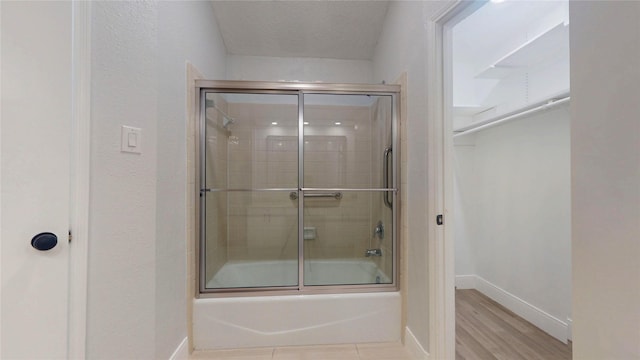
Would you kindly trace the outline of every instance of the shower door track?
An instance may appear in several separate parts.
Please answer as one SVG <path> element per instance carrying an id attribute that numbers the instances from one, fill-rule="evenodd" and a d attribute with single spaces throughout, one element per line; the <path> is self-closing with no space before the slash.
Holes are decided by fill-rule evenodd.
<path id="1" fill-rule="evenodd" d="M 195 244 L 196 262 L 195 276 L 197 283 L 196 298 L 204 297 L 249 296 L 303 294 L 352 293 L 398 291 L 399 244 L 398 233 L 398 206 L 392 206 L 392 282 L 388 284 L 316 285 L 304 285 L 304 198 L 318 192 L 332 192 L 336 200 L 342 197 L 342 192 L 384 192 L 392 194 L 392 204 L 397 204 L 398 185 L 398 151 L 392 151 L 392 187 L 382 188 L 304 188 L 304 94 L 362 95 L 391 96 L 391 148 L 399 150 L 398 135 L 400 85 L 328 83 L 272 82 L 213 80 L 195 80 L 197 112 L 196 127 L 196 200 L 196 228 L 199 233 Z M 203 246 L 205 225 L 201 217 L 204 212 L 204 202 L 199 199 L 208 192 L 250 192 L 253 191 L 287 191 L 297 193 L 297 198 L 291 200 L 298 201 L 298 284 L 293 286 L 238 287 L 215 289 L 207 289 L 204 277 L 205 257 Z M 212 189 L 204 187 L 204 157 L 202 153 L 205 148 L 205 122 L 201 119 L 205 110 L 205 102 L 204 97 L 207 91 L 218 93 L 239 93 L 297 95 L 298 102 L 298 188 L 262 188 Z"/>

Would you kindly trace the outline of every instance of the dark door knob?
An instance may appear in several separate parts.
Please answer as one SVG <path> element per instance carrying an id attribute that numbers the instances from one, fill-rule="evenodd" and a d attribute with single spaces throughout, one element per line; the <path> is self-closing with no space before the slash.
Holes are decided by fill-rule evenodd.
<path id="1" fill-rule="evenodd" d="M 48 232 L 44 232 L 34 236 L 31 241 L 32 247 L 36 249 L 41 251 L 45 251 L 49 250 L 53 248 L 57 245 L 57 237 L 55 234 Z"/>

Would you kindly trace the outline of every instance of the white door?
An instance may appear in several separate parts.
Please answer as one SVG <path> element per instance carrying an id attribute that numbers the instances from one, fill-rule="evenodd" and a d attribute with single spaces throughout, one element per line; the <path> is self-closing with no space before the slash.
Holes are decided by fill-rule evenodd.
<path id="1" fill-rule="evenodd" d="M 0 204 L 0 251 L 1 303 L 0 355 L 1 359 L 24 358 L 65 358 L 67 354 L 68 322 L 68 256 L 70 152 L 72 108 L 71 99 L 71 39 L 72 19 L 71 2 L 12 2 L 0 1 L 1 35 Z M 43 232 L 51 232 L 57 236 L 58 244 L 49 251 L 38 251 L 30 244 L 33 236 Z"/>

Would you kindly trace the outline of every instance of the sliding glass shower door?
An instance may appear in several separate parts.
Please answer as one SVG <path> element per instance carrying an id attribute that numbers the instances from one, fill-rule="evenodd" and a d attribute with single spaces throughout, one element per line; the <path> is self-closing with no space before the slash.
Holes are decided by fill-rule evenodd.
<path id="1" fill-rule="evenodd" d="M 207 289 L 298 286 L 298 214 L 289 197 L 289 193 L 298 189 L 298 95 L 235 93 L 207 93 L 204 106 L 205 122 L 201 129 L 204 133 L 202 148 L 205 152 L 202 180 L 206 185 L 200 195 L 204 214 L 200 230 L 204 233 L 204 269 Z"/>
<path id="2" fill-rule="evenodd" d="M 343 285 L 392 283 L 394 253 L 393 244 L 393 170 L 391 161 L 392 135 L 392 95 L 338 94 L 304 94 L 304 202 L 303 221 L 304 285 Z"/>
<path id="3" fill-rule="evenodd" d="M 396 212 L 397 180 L 396 157 L 397 87 L 356 85 L 350 90 L 332 90 L 329 85 L 232 82 L 206 82 L 200 88 L 200 116 L 198 132 L 199 210 L 199 293 L 260 290 L 319 291 L 356 286 L 392 290 L 396 275 Z"/>

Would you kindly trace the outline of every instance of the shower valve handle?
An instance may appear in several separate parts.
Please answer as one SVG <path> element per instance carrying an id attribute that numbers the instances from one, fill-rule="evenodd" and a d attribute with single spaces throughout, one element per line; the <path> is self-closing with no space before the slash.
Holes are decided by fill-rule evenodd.
<path id="1" fill-rule="evenodd" d="M 366 258 L 367 257 L 375 256 L 378 257 L 382 256 L 382 250 L 380 249 L 366 249 L 365 254 Z"/>

